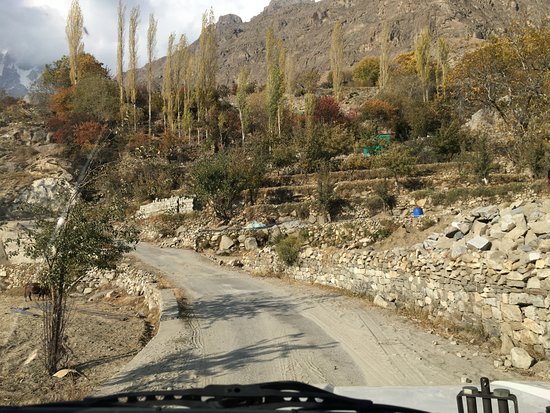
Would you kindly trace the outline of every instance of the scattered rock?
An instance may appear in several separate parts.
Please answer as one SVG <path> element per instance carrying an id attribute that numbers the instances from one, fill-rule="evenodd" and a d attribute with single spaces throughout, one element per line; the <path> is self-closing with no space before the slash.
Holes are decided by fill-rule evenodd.
<path id="1" fill-rule="evenodd" d="M 467 242 L 467 245 L 475 249 L 480 251 L 484 251 L 490 249 L 491 245 L 491 242 L 486 238 L 479 236 L 474 237 L 474 238 Z"/>
<path id="2" fill-rule="evenodd" d="M 235 241 L 231 238 L 225 235 L 222 235 L 219 246 L 219 250 L 224 251 L 228 250 L 235 245 Z"/>
<path id="3" fill-rule="evenodd" d="M 535 361 L 529 354 L 525 349 L 517 347 L 513 347 L 510 353 L 512 366 L 518 368 L 523 369 L 527 369 L 531 367 Z"/>

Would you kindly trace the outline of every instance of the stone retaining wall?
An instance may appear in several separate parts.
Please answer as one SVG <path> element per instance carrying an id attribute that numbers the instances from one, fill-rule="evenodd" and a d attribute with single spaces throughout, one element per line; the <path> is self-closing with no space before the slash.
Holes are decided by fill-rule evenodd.
<path id="1" fill-rule="evenodd" d="M 297 264 L 285 269 L 285 273 L 291 278 L 345 289 L 370 296 L 377 305 L 388 308 L 405 306 L 423 309 L 432 316 L 443 317 L 466 326 L 483 327 L 489 335 L 500 337 L 502 344 L 501 352 L 508 355 L 514 347 L 526 349 L 535 359 L 550 359 L 550 253 L 550 201 L 519 204 L 500 209 L 494 206 L 483 208 L 456 217 L 456 221 L 442 233 L 434 234 L 422 242 L 409 248 L 398 248 L 388 251 L 375 251 L 371 249 L 358 249 L 318 248 L 308 245 L 302 248 Z M 280 271 L 282 266 L 272 245 L 259 250 L 249 252 L 241 259 L 245 267 L 258 271 Z"/>
<path id="2" fill-rule="evenodd" d="M 175 196 L 170 198 L 156 200 L 148 204 L 140 206 L 139 211 L 135 214 L 139 218 L 145 218 L 163 213 L 188 213 L 193 211 L 194 207 L 194 198 L 182 197 Z"/>
<path id="3" fill-rule="evenodd" d="M 108 286 L 118 288 L 131 295 L 143 296 L 148 304 L 150 310 L 160 307 L 160 293 L 157 284 L 157 278 L 155 274 L 149 272 L 138 268 L 127 262 L 123 262 L 114 270 L 106 270 L 92 269 L 85 275 L 75 287 L 75 291 L 80 294 L 90 295 L 100 289 Z M 37 281 L 37 272 L 32 269 L 36 267 L 30 263 L 25 265 L 18 265 L 0 266 L 0 289 L 8 289 L 22 287 L 27 283 Z"/>

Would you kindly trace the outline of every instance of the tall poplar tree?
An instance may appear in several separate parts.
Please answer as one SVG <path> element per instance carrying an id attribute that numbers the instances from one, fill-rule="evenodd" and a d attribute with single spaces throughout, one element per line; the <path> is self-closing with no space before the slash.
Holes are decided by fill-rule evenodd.
<path id="1" fill-rule="evenodd" d="M 72 0 L 72 2 L 67 16 L 66 33 L 69 52 L 70 80 L 72 85 L 76 85 L 78 81 L 78 61 L 79 55 L 83 53 L 84 46 L 82 42 L 83 28 L 83 17 L 78 0 Z"/>
<path id="2" fill-rule="evenodd" d="M 133 116 L 134 130 L 137 131 L 137 109 L 136 105 L 137 91 L 136 81 L 137 61 L 137 29 L 139 22 L 140 9 L 138 5 L 131 10 L 129 28 L 129 63 L 127 79 L 128 79 L 128 92 L 130 103 L 133 107 Z"/>
<path id="3" fill-rule="evenodd" d="M 448 45 L 444 37 L 439 37 L 438 42 L 437 65 L 437 72 L 436 70 L 438 92 L 445 98 L 446 96 L 446 86 L 447 78 L 449 70 L 449 54 Z"/>
<path id="4" fill-rule="evenodd" d="M 164 67 L 163 76 L 162 92 L 163 104 L 163 110 L 165 122 L 165 129 L 174 132 L 174 90 L 173 92 L 174 86 L 173 66 L 174 52 L 175 34 L 171 33 L 169 36 L 167 51 Z"/>
<path id="5" fill-rule="evenodd" d="M 340 102 L 341 96 L 342 77 L 343 69 L 343 50 L 344 46 L 343 41 L 343 34 L 341 22 L 336 22 L 333 29 L 330 53 L 330 68 L 332 77 L 333 93 L 336 100 Z"/>
<path id="6" fill-rule="evenodd" d="M 248 124 L 248 114 L 247 95 L 247 91 L 249 72 L 245 69 L 241 69 L 238 77 L 237 84 L 236 102 L 236 106 L 239 112 L 239 116 L 241 127 L 242 141 L 244 145 Z"/>
<path id="7" fill-rule="evenodd" d="M 148 58 L 147 75 L 148 108 L 148 133 L 150 137 L 152 133 L 152 113 L 152 102 L 153 80 L 153 62 L 155 58 L 156 41 L 157 21 L 152 12 L 149 17 L 149 23 L 147 35 L 147 54 Z"/>
<path id="8" fill-rule="evenodd" d="M 120 108 L 121 122 L 124 122 L 124 107 L 125 103 L 124 88 L 124 50 L 125 14 L 126 8 L 124 4 L 123 6 L 122 0 L 119 0 L 118 7 L 118 25 L 117 32 L 118 36 L 117 49 L 117 66 L 116 77 L 119 88 Z"/>
<path id="9" fill-rule="evenodd" d="M 216 77 L 218 68 L 217 61 L 217 43 L 215 26 L 214 13 L 212 9 L 203 13 L 202 26 L 197 53 L 197 61 L 195 95 L 197 106 L 197 112 L 198 121 L 207 124 L 208 114 L 209 110 L 214 103 L 216 84 Z M 207 139 L 209 130 L 206 126 Z"/>
<path id="10" fill-rule="evenodd" d="M 379 86 L 382 90 L 386 86 L 389 80 L 390 54 L 390 44 L 389 31 L 387 23 L 385 23 L 381 35 L 381 50 L 379 68 Z"/>
<path id="11" fill-rule="evenodd" d="M 428 103 L 429 99 L 430 76 L 431 72 L 430 60 L 431 46 L 431 37 L 427 28 L 425 28 L 417 39 L 416 44 L 415 53 L 417 74 L 421 82 L 423 90 L 423 101 Z"/>
<path id="12" fill-rule="evenodd" d="M 188 64 L 188 46 L 186 36 L 181 34 L 175 50 L 174 67 L 175 89 L 175 101 L 177 117 L 177 124 L 178 136 L 181 137 L 182 123 L 182 113 L 185 109 L 185 102 L 181 102 L 184 100 L 184 90 L 186 86 L 186 78 L 185 74 Z"/>
<path id="13" fill-rule="evenodd" d="M 277 40 L 275 36 L 272 28 L 268 28 L 266 35 L 266 65 L 267 69 L 266 92 L 266 104 L 268 119 L 268 131 L 272 137 L 275 132 L 275 128 L 278 127 L 279 137 L 281 132 L 281 116 L 282 102 L 284 95 L 284 73 L 281 64 L 284 60 L 284 50 L 282 46 L 282 42 Z"/>

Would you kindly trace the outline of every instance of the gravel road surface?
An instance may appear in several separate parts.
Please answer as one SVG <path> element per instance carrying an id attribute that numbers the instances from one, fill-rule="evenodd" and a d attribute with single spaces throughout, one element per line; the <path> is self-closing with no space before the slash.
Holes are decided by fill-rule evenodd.
<path id="1" fill-rule="evenodd" d="M 282 280 L 253 277 L 241 271 L 219 266 L 195 252 L 176 249 L 163 249 L 147 244 L 139 244 L 135 254 L 139 259 L 165 273 L 176 286 L 184 290 L 189 300 L 190 310 L 187 318 L 163 321 L 159 333 L 125 369 L 99 390 L 99 395 L 130 389 L 171 389 L 201 386 L 211 384 L 248 383 L 279 380 L 297 380 L 315 384 L 328 383 L 337 386 L 431 385 L 458 384 L 465 375 L 475 382 L 483 375 L 493 379 L 511 379 L 513 374 L 493 368 L 493 358 L 461 344 L 457 344 L 419 329 L 412 323 L 388 311 L 376 308 L 362 300 L 340 295 L 329 290 Z"/>

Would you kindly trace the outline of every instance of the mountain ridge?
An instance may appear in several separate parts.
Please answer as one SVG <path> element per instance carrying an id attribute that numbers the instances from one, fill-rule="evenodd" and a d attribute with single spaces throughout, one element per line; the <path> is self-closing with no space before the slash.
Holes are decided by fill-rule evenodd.
<path id="1" fill-rule="evenodd" d="M 265 75 L 265 34 L 268 27 L 272 27 L 276 36 L 282 38 L 288 54 L 300 70 L 317 68 L 322 74 L 329 70 L 329 53 L 332 28 L 338 20 L 342 23 L 344 35 L 344 62 L 347 69 L 367 55 L 378 55 L 383 29 L 388 26 L 392 56 L 413 49 L 416 36 L 423 28 L 428 27 L 433 37 L 444 36 L 451 46 L 453 54 L 459 55 L 494 34 L 501 34 L 512 21 L 528 20 L 538 24 L 550 17 L 550 2 L 543 0 L 406 0 L 392 2 L 388 0 L 323 0 L 316 2 L 312 0 L 273 0 L 261 13 L 246 22 L 234 14 L 221 16 L 216 25 L 218 40 L 218 82 L 228 85 L 235 81 L 241 68 L 250 68 L 251 80 L 263 83 Z M 154 73 L 160 78 L 165 57 L 154 62 Z M 191 45 L 191 49 L 198 47 L 198 40 Z"/>

